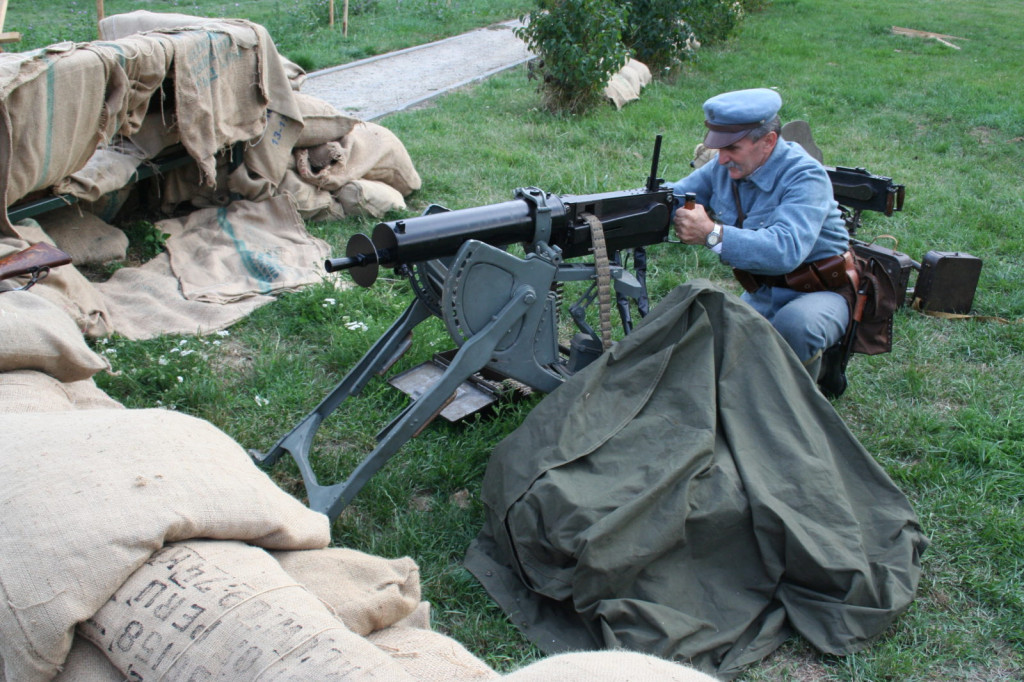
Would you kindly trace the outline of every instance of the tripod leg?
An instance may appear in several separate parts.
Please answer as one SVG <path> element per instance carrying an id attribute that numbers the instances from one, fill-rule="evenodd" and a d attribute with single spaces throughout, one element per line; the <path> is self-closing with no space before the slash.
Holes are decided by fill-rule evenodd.
<path id="1" fill-rule="evenodd" d="M 409 440 L 422 430 L 442 410 L 465 380 L 488 363 L 497 345 L 519 319 L 523 316 L 538 299 L 532 288 L 522 287 L 487 325 L 465 342 L 438 381 L 413 402 L 381 432 L 378 445 L 353 471 L 346 481 L 328 486 L 320 486 L 313 477 L 309 478 L 303 473 L 311 508 L 324 513 L 333 521 L 377 471 Z M 309 466 L 307 454 L 305 466 Z"/>
<path id="2" fill-rule="evenodd" d="M 322 421 L 328 416 L 347 398 L 358 393 L 375 374 L 385 371 L 408 348 L 413 328 L 431 315 L 429 309 L 417 298 L 332 391 L 322 400 L 318 406 L 266 453 L 250 449 L 249 454 L 258 465 L 271 466 L 287 451 L 299 466 L 307 490 L 317 487 L 317 480 L 309 461 L 309 454 L 313 439 Z"/>

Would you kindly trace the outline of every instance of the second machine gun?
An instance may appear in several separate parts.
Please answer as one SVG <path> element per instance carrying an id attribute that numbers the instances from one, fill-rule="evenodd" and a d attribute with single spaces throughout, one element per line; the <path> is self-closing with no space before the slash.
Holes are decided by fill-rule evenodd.
<path id="1" fill-rule="evenodd" d="M 553 195 L 533 187 L 516 189 L 513 201 L 452 211 L 433 205 L 421 216 L 376 224 L 371 238 L 359 233 L 348 241 L 345 257 L 325 261 L 326 271 L 348 270 L 357 284 L 369 288 L 384 266 L 409 279 L 415 295 L 413 302 L 319 405 L 267 452 L 249 451 L 256 463 L 271 466 L 287 451 L 300 468 L 311 508 L 334 520 L 367 482 L 403 444 L 420 432 L 451 401 L 462 382 L 486 368 L 546 394 L 611 344 L 607 302 L 614 288 L 627 333 L 629 329 L 628 299 L 638 301 L 641 315 L 645 314 L 646 290 L 645 283 L 620 265 L 614 255 L 631 248 L 640 271 L 645 246 L 668 241 L 676 199 L 657 173 L 662 136 L 657 136 L 646 186 L 637 189 L 585 195 Z M 385 373 L 410 346 L 413 328 L 430 317 L 440 317 L 458 349 L 443 374 L 377 435 L 377 446 L 342 483 L 320 485 L 310 462 L 310 450 L 319 425 L 347 398 L 359 392 L 375 374 Z M 579 331 L 568 352 L 558 343 L 558 282 L 592 282 L 571 313 Z M 597 296 L 601 299 L 600 335 L 585 322 L 585 307 Z M 526 256 L 516 256 L 503 248 L 521 243 Z M 568 259 L 592 256 L 592 263 L 567 263 Z"/>

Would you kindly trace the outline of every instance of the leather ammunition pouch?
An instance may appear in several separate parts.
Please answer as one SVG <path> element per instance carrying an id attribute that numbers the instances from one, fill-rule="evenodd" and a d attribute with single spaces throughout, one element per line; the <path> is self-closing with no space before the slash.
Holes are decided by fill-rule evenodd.
<path id="1" fill-rule="evenodd" d="M 842 254 L 830 256 L 801 266 L 787 274 L 774 276 L 753 274 L 744 270 L 734 269 L 734 276 L 747 292 L 752 293 L 762 286 L 783 287 L 806 293 L 822 291 L 838 291 L 844 288 L 849 288 L 856 292 L 858 282 L 856 262 L 851 251 L 847 251 Z"/>

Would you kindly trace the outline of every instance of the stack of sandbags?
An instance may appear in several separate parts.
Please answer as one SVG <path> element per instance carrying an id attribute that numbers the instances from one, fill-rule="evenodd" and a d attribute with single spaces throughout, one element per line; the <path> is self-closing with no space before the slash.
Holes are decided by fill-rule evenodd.
<path id="1" fill-rule="evenodd" d="M 330 539 L 328 521 L 279 489 L 250 459 L 240 446 L 209 423 L 178 413 L 162 410 L 95 409 L 58 412 L 21 412 L 0 415 L 0 430 L 5 436 L 5 484 L 0 491 L 0 653 L 8 680 L 46 680 L 56 675 L 70 650 L 75 627 L 98 612 L 134 572 L 166 544 L 195 538 L 232 539 L 279 551 L 326 547 Z M 185 572 L 178 580 L 196 580 L 200 574 Z"/>
<path id="2" fill-rule="evenodd" d="M 166 252 L 140 268 L 123 268 L 99 288 L 62 270 L 64 306 L 89 336 L 105 336 L 115 331 L 136 340 L 168 333 L 206 333 L 227 327 L 273 299 L 273 295 L 321 282 L 329 246 L 306 231 L 303 220 L 337 219 L 349 215 L 379 216 L 405 207 L 404 198 L 421 186 L 421 180 L 403 143 L 384 126 L 347 117 L 322 100 L 299 93 L 301 70 L 280 57 L 264 27 L 249 22 L 140 11 L 106 18 L 101 24 L 104 42 L 59 45 L 30 54 L 0 54 L 0 158 L 0 195 L 5 207 L 33 193 L 47 191 L 80 200 L 77 206 L 13 225 L 0 219 L 0 235 L 32 244 L 45 239 L 67 247 L 75 265 L 102 264 L 125 256 L 127 238 L 109 224 L 132 193 L 139 167 L 178 150 L 188 156 L 158 166 L 160 207 L 169 215 L 192 209 L 197 215 L 157 222 L 155 231 L 169 236 Z M 55 293 L 58 280 L 52 280 L 43 296 Z M 55 112 L 40 124 L 38 111 Z"/>
<path id="3" fill-rule="evenodd" d="M 59 412 L 79 409 L 116 408 L 121 406 L 96 386 L 92 376 L 110 368 L 108 361 L 90 349 L 73 321 L 60 307 L 30 291 L 7 291 L 0 293 L 0 413 L 37 412 Z"/>
<path id="4" fill-rule="evenodd" d="M 497 678 L 497 674 L 452 639 L 430 630 L 428 605 L 420 600 L 419 569 L 411 559 L 384 559 L 345 549 L 329 548 L 329 521 L 281 491 L 230 437 L 203 420 L 165 410 L 94 409 L 0 414 L 0 428 L 5 438 L 5 483 L 0 492 L 0 680 L 105 680 L 170 678 L 253 680 L 270 674 L 303 679 L 350 677 L 398 680 L 460 680 Z"/>
<path id="5" fill-rule="evenodd" d="M 651 82 L 652 77 L 649 68 L 643 63 L 631 58 L 626 63 L 621 69 L 611 76 L 604 90 L 604 96 L 613 103 L 616 109 L 620 109 L 630 102 L 638 100 L 642 89 Z"/>

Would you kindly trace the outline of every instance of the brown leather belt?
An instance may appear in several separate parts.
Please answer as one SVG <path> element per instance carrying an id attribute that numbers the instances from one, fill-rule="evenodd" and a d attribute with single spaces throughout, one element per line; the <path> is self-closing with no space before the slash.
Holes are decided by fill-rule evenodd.
<path id="1" fill-rule="evenodd" d="M 746 271 L 734 269 L 734 275 L 746 291 L 753 293 L 761 286 L 782 287 L 802 292 L 811 292 L 837 290 L 852 284 L 855 290 L 857 285 L 856 265 L 852 252 L 848 250 L 842 254 L 830 256 L 810 263 L 806 263 L 793 271 L 784 275 L 756 275 Z"/>

